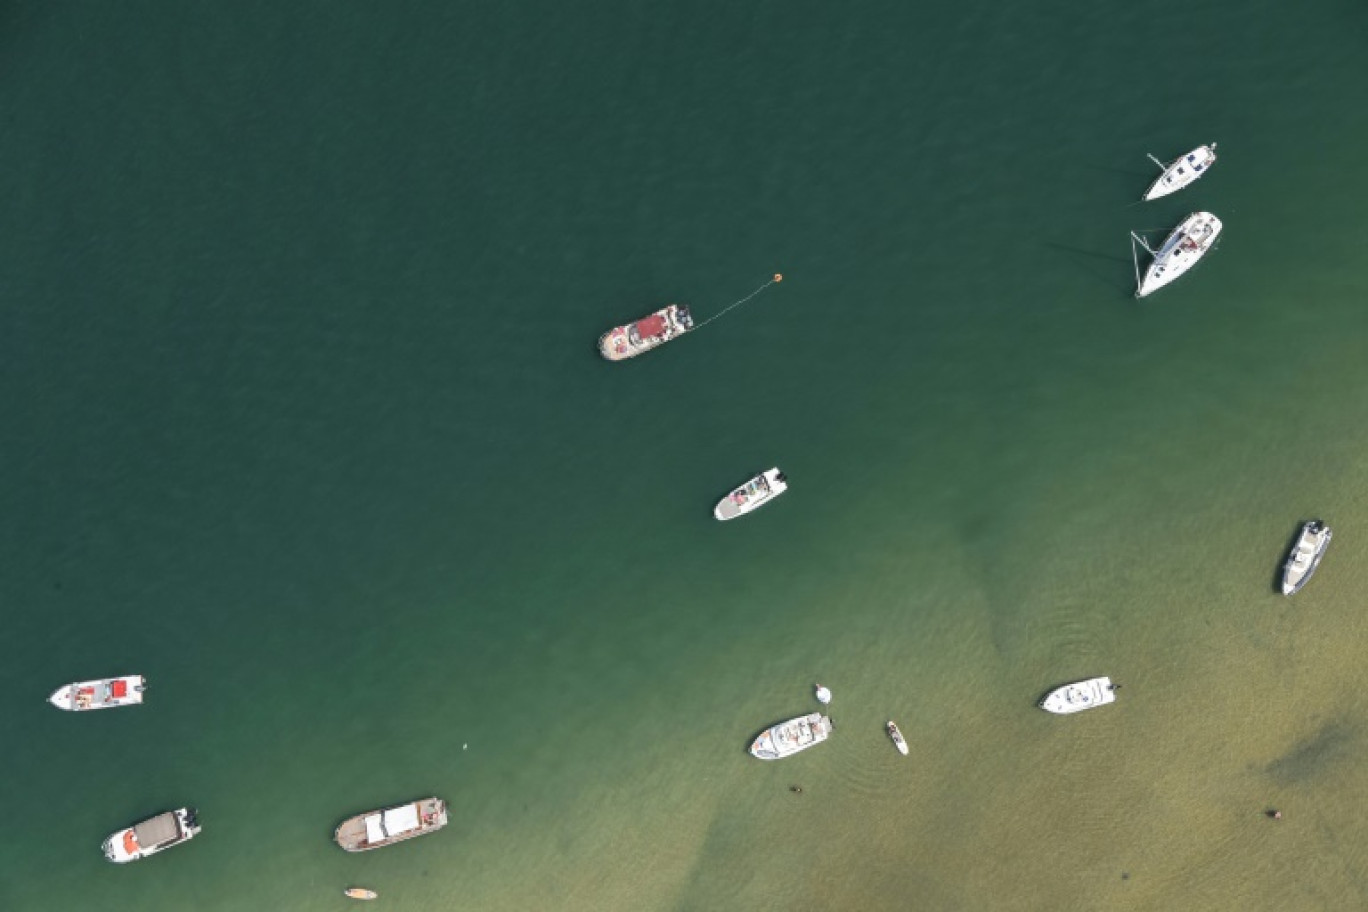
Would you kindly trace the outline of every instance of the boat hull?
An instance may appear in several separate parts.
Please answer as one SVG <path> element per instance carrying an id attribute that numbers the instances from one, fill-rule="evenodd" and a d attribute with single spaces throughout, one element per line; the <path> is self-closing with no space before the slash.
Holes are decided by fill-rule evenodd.
<path id="1" fill-rule="evenodd" d="M 374 891 L 362 888 L 350 888 L 344 891 L 344 895 L 351 899 L 360 900 L 373 900 L 377 898 L 378 894 Z"/>
<path id="2" fill-rule="evenodd" d="M 901 755 L 906 756 L 909 754 L 908 746 L 900 730 L 894 722 L 889 721 L 886 726 L 886 730 L 895 747 Z"/>
<path id="3" fill-rule="evenodd" d="M 828 738 L 832 730 L 831 719 L 819 713 L 812 713 L 779 723 L 768 729 L 755 739 L 750 748 L 750 753 L 759 760 L 776 760 L 786 758 L 823 742 Z"/>
<path id="4" fill-rule="evenodd" d="M 598 343 L 599 352 L 604 359 L 611 361 L 621 361 L 636 357 L 662 345 L 692 330 L 694 326 L 688 307 L 684 305 L 670 304 L 635 322 L 615 327 L 602 335 Z"/>
<path id="5" fill-rule="evenodd" d="M 59 709 L 78 712 L 141 704 L 146 686 L 145 677 L 138 675 L 127 675 L 112 678 L 77 682 L 58 688 L 48 697 L 48 702 Z"/>
<path id="6" fill-rule="evenodd" d="M 1071 683 L 1054 689 L 1041 698 L 1038 704 L 1041 709 L 1056 714 L 1070 714 L 1095 708 L 1115 701 L 1115 688 L 1109 677 L 1105 676 Z"/>
<path id="7" fill-rule="evenodd" d="M 335 831 L 334 838 L 340 847 L 349 852 L 362 852 L 391 845 L 440 830 L 448 824 L 447 804 L 440 798 L 430 797 L 353 816 L 342 822 Z"/>
<path id="8" fill-rule="evenodd" d="M 1332 530 L 1319 520 L 1313 520 L 1304 524 L 1301 532 L 1289 555 L 1284 567 L 1282 586 L 1282 592 L 1286 597 L 1298 592 L 1304 587 L 1316 570 L 1332 538 Z"/>
<path id="9" fill-rule="evenodd" d="M 753 478 L 721 499 L 715 507 L 713 516 L 720 521 L 728 521 L 748 514 L 771 502 L 787 490 L 787 479 L 779 468 L 775 467 Z"/>
<path id="10" fill-rule="evenodd" d="M 1169 195 L 1185 188 L 1203 176 L 1216 161 L 1216 143 L 1200 146 L 1169 164 L 1142 197 L 1142 201 L 1149 201 Z"/>
<path id="11" fill-rule="evenodd" d="M 1154 259 L 1140 280 L 1135 297 L 1143 298 L 1168 285 L 1185 274 L 1207 253 L 1212 249 L 1223 228 L 1220 219 L 1208 212 L 1197 212 L 1191 214 L 1174 229 L 1155 254 Z"/>
<path id="12" fill-rule="evenodd" d="M 195 809 L 186 807 L 154 816 L 134 825 L 111 834 L 102 845 L 102 850 L 107 860 L 119 864 L 124 864 L 145 858 L 192 839 L 201 832 Z"/>

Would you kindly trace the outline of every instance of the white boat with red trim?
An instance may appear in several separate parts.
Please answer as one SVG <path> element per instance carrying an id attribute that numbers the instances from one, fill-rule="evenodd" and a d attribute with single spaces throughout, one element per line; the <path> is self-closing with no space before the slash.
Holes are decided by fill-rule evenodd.
<path id="1" fill-rule="evenodd" d="M 714 510 L 714 517 L 720 521 L 727 521 L 749 513 L 755 510 L 776 498 L 787 490 L 787 477 L 776 467 L 757 475 L 719 501 Z"/>
<path id="2" fill-rule="evenodd" d="M 60 709 L 68 711 L 84 711 L 141 704 L 146 686 L 145 677 L 138 675 L 128 675 L 118 677 L 73 683 L 59 688 L 50 695 L 49 702 Z"/>
<path id="3" fill-rule="evenodd" d="M 598 343 L 601 356 L 610 361 L 620 361 L 635 357 L 680 336 L 694 328 L 692 317 L 687 306 L 679 304 L 670 304 L 635 322 L 615 327 L 602 335 Z"/>
<path id="4" fill-rule="evenodd" d="M 123 864 L 144 858 L 191 839 L 200 833 L 201 829 L 195 809 L 186 807 L 175 811 L 162 813 L 125 829 L 116 832 L 106 839 L 102 846 L 106 858 L 113 862 Z"/>
<path id="5" fill-rule="evenodd" d="M 1148 156 L 1163 172 L 1147 190 L 1141 200 L 1148 201 L 1160 198 L 1183 189 L 1204 175 L 1217 160 L 1216 152 L 1217 144 L 1213 143 L 1199 147 L 1167 164 L 1150 155 Z"/>

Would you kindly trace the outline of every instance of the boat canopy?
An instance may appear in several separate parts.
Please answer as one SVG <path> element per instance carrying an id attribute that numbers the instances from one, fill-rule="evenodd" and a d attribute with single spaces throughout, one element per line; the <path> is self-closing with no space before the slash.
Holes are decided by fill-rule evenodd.
<path id="1" fill-rule="evenodd" d="M 157 846 L 172 840 L 180 834 L 175 812 L 167 812 L 135 825 L 134 833 L 138 843 L 145 848 Z"/>
<path id="2" fill-rule="evenodd" d="M 368 843 L 379 843 L 384 841 L 387 837 L 385 832 L 381 825 L 381 814 L 375 814 L 365 817 L 365 823 Z"/>
<path id="3" fill-rule="evenodd" d="M 391 837 L 419 828 L 419 820 L 417 808 L 414 804 L 409 804 L 399 808 L 384 811 L 384 829 Z"/>
<path id="4" fill-rule="evenodd" d="M 664 331 L 666 323 L 664 317 L 658 314 L 654 314 L 637 322 L 636 327 L 639 334 L 643 337 L 652 337 L 660 335 Z"/>

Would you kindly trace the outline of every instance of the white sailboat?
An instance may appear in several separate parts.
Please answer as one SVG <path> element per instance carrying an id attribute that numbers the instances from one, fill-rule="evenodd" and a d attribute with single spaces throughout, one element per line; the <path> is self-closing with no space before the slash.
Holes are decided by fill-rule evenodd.
<path id="1" fill-rule="evenodd" d="M 1133 258 L 1135 265 L 1137 285 L 1136 298 L 1143 298 L 1176 280 L 1184 274 L 1213 247 L 1223 227 L 1220 219 L 1208 212 L 1191 213 L 1174 229 L 1158 249 L 1153 248 L 1136 232 L 1131 233 Z M 1147 270 L 1141 275 L 1135 249 L 1136 242 L 1140 244 L 1153 258 Z"/>
<path id="2" fill-rule="evenodd" d="M 1213 143 L 1199 147 L 1167 164 L 1151 155 L 1147 156 L 1161 169 L 1162 173 L 1147 190 L 1142 200 L 1147 201 L 1156 199 L 1178 191 L 1186 187 L 1204 175 L 1216 161 L 1216 151 L 1217 143 Z"/>

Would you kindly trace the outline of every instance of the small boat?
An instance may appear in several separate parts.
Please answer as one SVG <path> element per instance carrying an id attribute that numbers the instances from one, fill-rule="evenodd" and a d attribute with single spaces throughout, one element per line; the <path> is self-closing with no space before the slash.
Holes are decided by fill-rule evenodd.
<path id="1" fill-rule="evenodd" d="M 1317 519 L 1305 523 L 1298 538 L 1291 551 L 1284 567 L 1282 589 L 1283 595 L 1290 595 L 1297 592 L 1304 586 L 1316 569 L 1332 537 L 1332 530 L 1321 521 Z"/>
<path id="2" fill-rule="evenodd" d="M 827 688 L 819 684 L 814 684 L 815 696 L 818 701 L 823 704 L 830 704 L 832 697 L 832 692 Z"/>
<path id="3" fill-rule="evenodd" d="M 1117 686 L 1112 684 L 1110 678 L 1104 676 L 1075 682 L 1061 686 L 1047 693 L 1038 703 L 1039 707 L 1049 712 L 1059 714 L 1067 714 L 1079 712 L 1114 702 Z"/>
<path id="4" fill-rule="evenodd" d="M 757 737 L 749 750 L 752 755 L 763 760 L 775 760 L 785 758 L 822 742 L 828 738 L 832 730 L 831 720 L 819 713 L 812 713 L 776 724 Z"/>
<path id="5" fill-rule="evenodd" d="M 358 900 L 373 900 L 377 898 L 378 894 L 374 891 L 357 887 L 344 890 L 344 895 L 350 898 Z"/>
<path id="6" fill-rule="evenodd" d="M 1142 277 L 1139 271 L 1138 260 L 1135 261 L 1137 282 L 1136 298 L 1142 298 L 1167 285 L 1183 275 L 1212 248 L 1223 227 L 1219 219 L 1209 212 L 1194 212 L 1173 230 L 1157 251 L 1150 247 L 1142 237 L 1132 231 L 1132 240 L 1139 243 L 1154 258 Z M 1135 259 L 1134 242 L 1131 247 Z"/>
<path id="7" fill-rule="evenodd" d="M 778 468 L 773 468 L 756 476 L 720 500 L 714 510 L 714 517 L 720 521 L 726 521 L 751 512 L 776 498 L 787 490 L 787 478 Z"/>
<path id="8" fill-rule="evenodd" d="M 338 826 L 335 832 L 335 841 L 347 852 L 360 852 L 382 847 L 439 830 L 448 824 L 447 804 L 439 798 L 431 797 L 388 808 L 368 812 L 351 817 Z"/>
<path id="9" fill-rule="evenodd" d="M 622 361 L 636 356 L 674 339 L 694 328 L 692 317 L 686 305 L 670 304 L 637 321 L 613 328 L 600 337 L 599 348 L 602 357 L 610 361 Z"/>
<path id="10" fill-rule="evenodd" d="M 897 749 L 902 755 L 907 756 L 909 752 L 907 744 L 901 732 L 896 723 L 890 720 L 886 725 L 886 729 L 889 736 Z"/>
<path id="11" fill-rule="evenodd" d="M 113 862 L 122 864 L 141 859 L 188 840 L 198 835 L 201 829 L 195 808 L 181 808 L 175 811 L 160 814 L 111 835 L 101 846 L 106 858 Z"/>
<path id="12" fill-rule="evenodd" d="M 1162 173 L 1148 189 L 1141 201 L 1150 201 L 1181 190 L 1203 176 L 1216 161 L 1216 152 L 1217 144 L 1213 143 L 1199 147 L 1167 164 L 1149 154 L 1149 158 L 1161 169 Z"/>
<path id="13" fill-rule="evenodd" d="M 50 695 L 49 702 L 60 709 L 68 711 L 84 711 L 141 704 L 146 684 L 145 678 L 139 675 L 129 675 L 112 678 L 72 683 L 59 688 Z"/>

